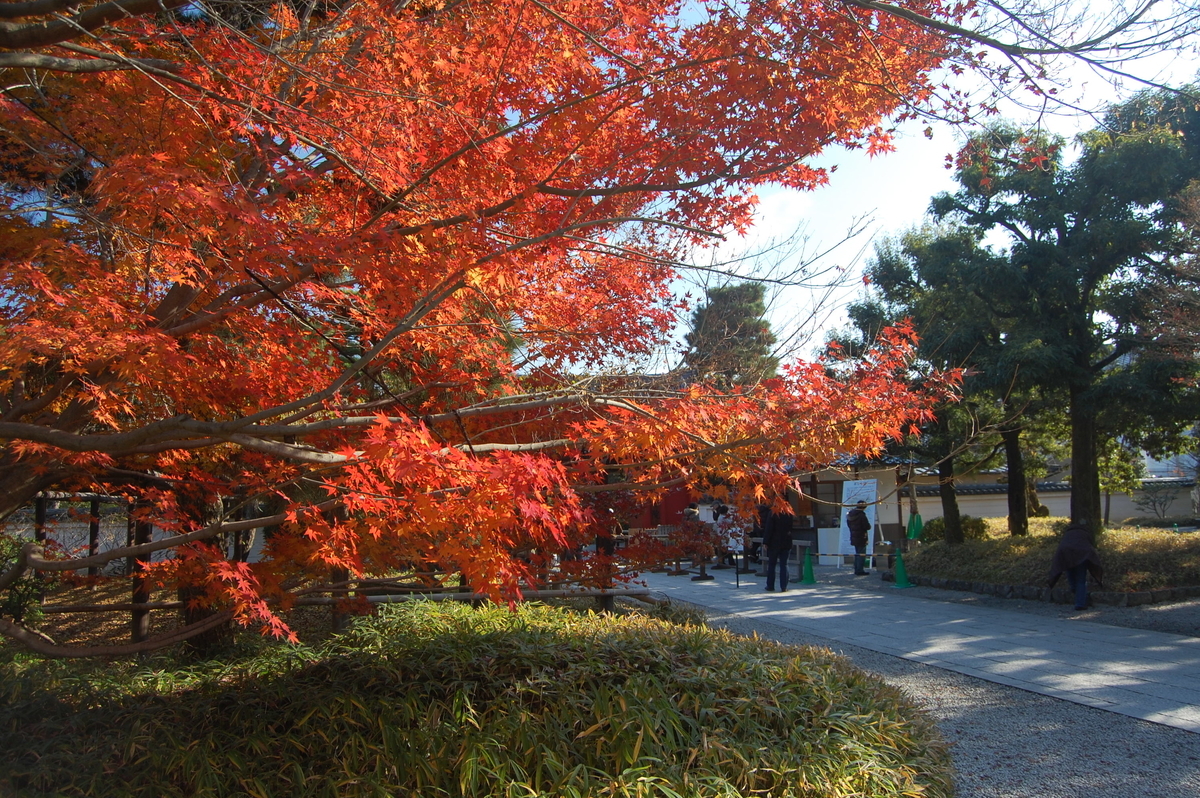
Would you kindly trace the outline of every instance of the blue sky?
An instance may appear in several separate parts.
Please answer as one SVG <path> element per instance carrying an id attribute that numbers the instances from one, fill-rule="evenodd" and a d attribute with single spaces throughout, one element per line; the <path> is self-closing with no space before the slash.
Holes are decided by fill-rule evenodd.
<path id="1" fill-rule="evenodd" d="M 729 241 L 725 249 L 751 248 L 789 233 L 802 223 L 807 240 L 801 251 L 811 257 L 839 241 L 856 220 L 869 219 L 861 234 L 817 260 L 817 266 L 838 268 L 845 284 L 840 290 L 819 292 L 799 288 L 773 289 L 769 317 L 778 336 L 791 342 L 790 352 L 810 356 L 822 345 L 826 332 L 846 323 L 845 305 L 862 294 L 861 269 L 873 252 L 873 242 L 880 237 L 894 236 L 922 223 L 931 198 L 938 193 L 956 190 L 952 171 L 945 168 L 946 155 L 957 152 L 968 130 L 937 122 L 916 121 L 900 126 L 895 137 L 896 151 L 872 158 L 862 151 L 828 151 L 816 164 L 827 167 L 837 164 L 828 185 L 808 193 L 777 189 L 762 192 L 758 222 L 745 241 Z M 1011 102 L 1002 106 L 1002 117 L 1028 125 L 1035 124 L 1069 139 L 1097 125 L 1098 118 L 1062 109 L 1052 114 L 1036 115 Z M 1123 90 L 1081 71 L 1069 88 L 1075 102 L 1095 108 L 1124 99 L 1143 86 L 1135 84 Z M 1200 63 L 1192 59 L 1175 59 L 1163 70 L 1142 72 L 1176 85 L 1196 78 Z M 924 135 L 927 125 L 933 129 L 932 139 Z"/>
<path id="2" fill-rule="evenodd" d="M 863 293 L 862 271 L 879 237 L 894 236 L 922 223 L 932 196 L 956 189 L 952 171 L 945 168 L 946 156 L 955 153 L 972 129 L 921 120 L 900 125 L 895 136 L 896 151 L 872 158 L 863 151 L 830 150 L 813 164 L 828 168 L 836 164 L 828 185 L 807 193 L 773 188 L 761 192 L 757 222 L 745 238 L 728 240 L 714 253 L 699 253 L 693 263 L 727 269 L 720 261 L 742 257 L 737 273 L 746 278 L 794 273 L 801 264 L 808 263 L 815 287 L 784 286 L 767 281 L 768 317 L 781 344 L 778 352 L 783 358 L 810 357 L 820 350 L 828 332 L 846 323 L 845 305 Z M 1001 119 L 1042 128 L 1070 139 L 1080 132 L 1095 127 L 1100 118 L 1071 110 L 1071 106 L 1102 112 L 1106 105 L 1125 99 L 1146 86 L 1135 79 L 1118 77 L 1065 56 L 1047 64 L 1061 104 L 1037 111 L 1022 105 L 1040 102 L 1034 95 L 997 95 L 981 76 L 973 73 L 947 78 L 959 88 L 972 92 L 978 101 L 998 101 Z M 1167 85 L 1181 85 L 1200 76 L 1200 43 L 1187 38 L 1179 51 L 1163 52 L 1122 65 L 1131 74 Z M 683 274 L 676 288 L 677 295 L 689 294 L 693 302 L 703 302 L 705 286 L 729 281 L 702 269 Z M 689 319 L 684 313 L 666 361 L 676 360 Z M 1088 8 L 1099 15 L 1112 4 L 1107 0 L 1080 0 L 1070 8 Z M 755 259 L 750 255 L 791 236 L 792 244 L 779 246 L 774 254 Z M 853 239 L 837 245 L 855 225 L 861 230 Z M 926 127 L 932 128 L 932 138 L 925 136 Z"/>

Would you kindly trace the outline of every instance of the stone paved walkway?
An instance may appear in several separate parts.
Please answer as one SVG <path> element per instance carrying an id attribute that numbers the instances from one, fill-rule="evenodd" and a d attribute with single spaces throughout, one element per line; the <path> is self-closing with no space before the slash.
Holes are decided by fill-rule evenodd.
<path id="1" fill-rule="evenodd" d="M 746 574 L 738 578 L 730 569 L 713 572 L 715 580 L 703 582 L 652 573 L 645 580 L 651 588 L 672 598 L 748 619 L 757 618 L 829 639 L 1037 693 L 1200 734 L 1200 638 L 1102 624 L 915 597 L 902 590 L 858 589 L 843 569 L 817 567 L 817 586 L 790 585 L 786 593 L 766 593 L 762 580 Z"/>

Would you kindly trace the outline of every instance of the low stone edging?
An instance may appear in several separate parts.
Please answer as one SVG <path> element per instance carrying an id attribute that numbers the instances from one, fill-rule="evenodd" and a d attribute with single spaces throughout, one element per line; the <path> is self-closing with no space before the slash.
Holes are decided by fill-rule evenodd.
<path id="1" fill-rule="evenodd" d="M 977 593 L 1004 598 L 1015 598 L 1065 604 L 1074 604 L 1074 592 L 1062 586 L 1054 588 L 1020 585 L 1009 585 L 908 574 L 908 581 L 914 585 Z M 1088 591 L 1092 602 L 1121 607 L 1128 607 L 1200 597 L 1200 586 L 1165 588 L 1148 591 L 1119 592 L 1115 591 Z M 882 571 L 882 581 L 894 582 L 894 574 L 890 571 Z"/>

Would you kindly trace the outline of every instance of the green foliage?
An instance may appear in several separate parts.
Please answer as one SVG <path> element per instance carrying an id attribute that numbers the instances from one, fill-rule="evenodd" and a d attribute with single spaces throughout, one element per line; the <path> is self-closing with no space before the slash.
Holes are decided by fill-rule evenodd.
<path id="1" fill-rule="evenodd" d="M 988 536 L 985 519 L 975 517 L 967 515 L 961 515 L 961 523 L 965 540 L 986 540 Z M 938 517 L 925 522 L 920 539 L 925 542 L 930 543 L 945 540 L 945 523 L 944 518 Z"/>
<path id="2" fill-rule="evenodd" d="M 1127 491 L 1135 477 L 1132 459 L 1108 442 L 1119 438 L 1151 453 L 1180 451 L 1199 411 L 1196 298 L 1200 293 L 1200 265 L 1194 262 L 1195 243 L 1185 235 L 1189 181 L 1200 176 L 1200 111 L 1173 92 L 1145 93 L 1109 112 L 1105 126 L 1081 137 L 1082 153 L 1073 163 L 1063 162 L 1064 140 L 1001 123 L 972 137 L 960 154 L 956 176 L 960 190 L 935 197 L 930 207 L 936 222 L 879 247 L 868 273 L 874 292 L 850 314 L 864 334 L 897 317 L 911 316 L 921 338 L 921 356 L 933 365 L 967 367 L 963 388 L 970 436 L 991 425 L 1012 435 L 1033 435 L 1045 416 L 1070 408 L 1074 484 L 1073 511 L 1083 520 L 1100 521 L 1100 489 Z M 957 423 L 941 408 L 942 426 L 926 437 L 935 461 L 984 441 L 956 434 Z M 1029 476 L 1037 476 L 1039 451 L 1034 450 Z M 1008 438 L 1009 456 L 1016 460 L 1017 438 Z M 1020 474 L 1019 463 L 1010 463 L 1010 472 Z"/>
<path id="3" fill-rule="evenodd" d="M 1177 486 L 1173 484 L 1166 484 L 1151 482 L 1146 482 L 1141 485 L 1142 490 L 1141 495 L 1134 500 L 1135 506 L 1140 510 L 1151 513 L 1159 519 L 1164 519 L 1170 506 L 1176 501 Z"/>
<path id="4" fill-rule="evenodd" d="M 1110 493 L 1124 493 L 1131 496 L 1142 484 L 1142 479 L 1146 473 L 1145 464 L 1141 452 L 1119 440 L 1110 438 L 1101 445 L 1098 462 L 1101 490 Z"/>
<path id="5" fill-rule="evenodd" d="M 34 574 L 28 573 L 16 581 L 0 598 L 0 617 L 8 617 L 17 623 L 35 624 L 41 616 L 39 599 L 42 592 L 53 588 L 58 581 L 51 576 L 40 579 Z M 0 532 L 0 573 L 4 572 L 15 563 L 21 549 L 28 541 Z"/>
<path id="6" fill-rule="evenodd" d="M 1101 450 L 1105 438 L 1119 436 L 1142 448 L 1171 448 L 1196 419 L 1198 392 L 1188 389 L 1196 375 L 1194 314 L 1182 320 L 1164 312 L 1164 304 L 1184 307 L 1187 302 L 1164 303 L 1166 285 L 1179 297 L 1193 297 L 1200 288 L 1200 274 L 1176 267 L 1191 245 L 1178 222 L 1176 198 L 1196 174 L 1194 154 L 1200 130 L 1179 113 L 1173 117 L 1144 95 L 1109 114 L 1109 126 L 1081 137 L 1082 153 L 1073 164 L 1062 164 L 1063 141 L 1001 125 L 972 137 L 961 155 L 957 177 L 961 190 L 935 198 L 930 208 L 938 219 L 972 231 L 980 243 L 990 234 L 1008 234 L 1005 249 L 978 248 L 950 269 L 959 280 L 928 283 L 934 293 L 962 294 L 965 284 L 972 299 L 984 298 L 993 334 L 978 336 L 978 347 L 997 368 L 979 367 L 984 375 L 1069 398 L 1074 483 L 1073 512 L 1081 520 L 1100 521 Z"/>
<path id="7" fill-rule="evenodd" d="M 42 661 L 22 654 L 0 665 L 0 748 L 6 752 L 0 792 L 7 796 L 381 796 L 493 796 L 497 798 L 583 796 L 945 796 L 952 795 L 948 755 L 928 720 L 895 690 L 826 650 L 789 647 L 697 626 L 681 627 L 643 616 L 600 617 L 529 605 L 510 610 L 416 602 L 388 609 L 318 649 L 271 647 L 240 661 L 177 668 L 160 658 L 143 664 Z"/>
<path id="8" fill-rule="evenodd" d="M 984 539 L 969 540 L 957 547 L 938 542 L 923 544 L 904 559 L 908 574 L 981 582 L 1045 587 L 1051 562 L 1067 518 L 1031 518 L 1029 536 L 1013 537 L 1008 535 L 1005 518 L 986 519 L 987 534 Z M 1104 589 L 1114 591 L 1141 591 L 1169 587 L 1200 585 L 1200 533 L 1177 533 L 1172 530 L 1124 527 L 1106 528 L 1097 545 L 1105 571 Z"/>
<path id="9" fill-rule="evenodd" d="M 685 337 L 688 348 L 683 360 L 698 379 L 716 378 L 730 384 L 747 384 L 775 376 L 779 359 L 771 354 L 776 340 L 765 317 L 764 290 L 762 284 L 749 282 L 708 289 L 707 303 L 694 311 L 691 322 L 691 330 Z"/>

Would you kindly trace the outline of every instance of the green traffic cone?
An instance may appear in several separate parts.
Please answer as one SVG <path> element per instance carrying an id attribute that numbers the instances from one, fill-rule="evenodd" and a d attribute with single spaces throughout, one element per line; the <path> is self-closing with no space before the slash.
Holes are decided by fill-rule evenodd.
<path id="1" fill-rule="evenodd" d="M 903 560 L 902 551 L 897 550 L 896 555 L 894 588 L 909 588 L 913 585 L 909 582 Z"/>
<path id="2" fill-rule="evenodd" d="M 805 553 L 803 569 L 803 575 L 800 584 L 807 585 L 815 585 L 816 581 L 813 572 L 811 556 L 811 547 L 805 547 Z"/>

